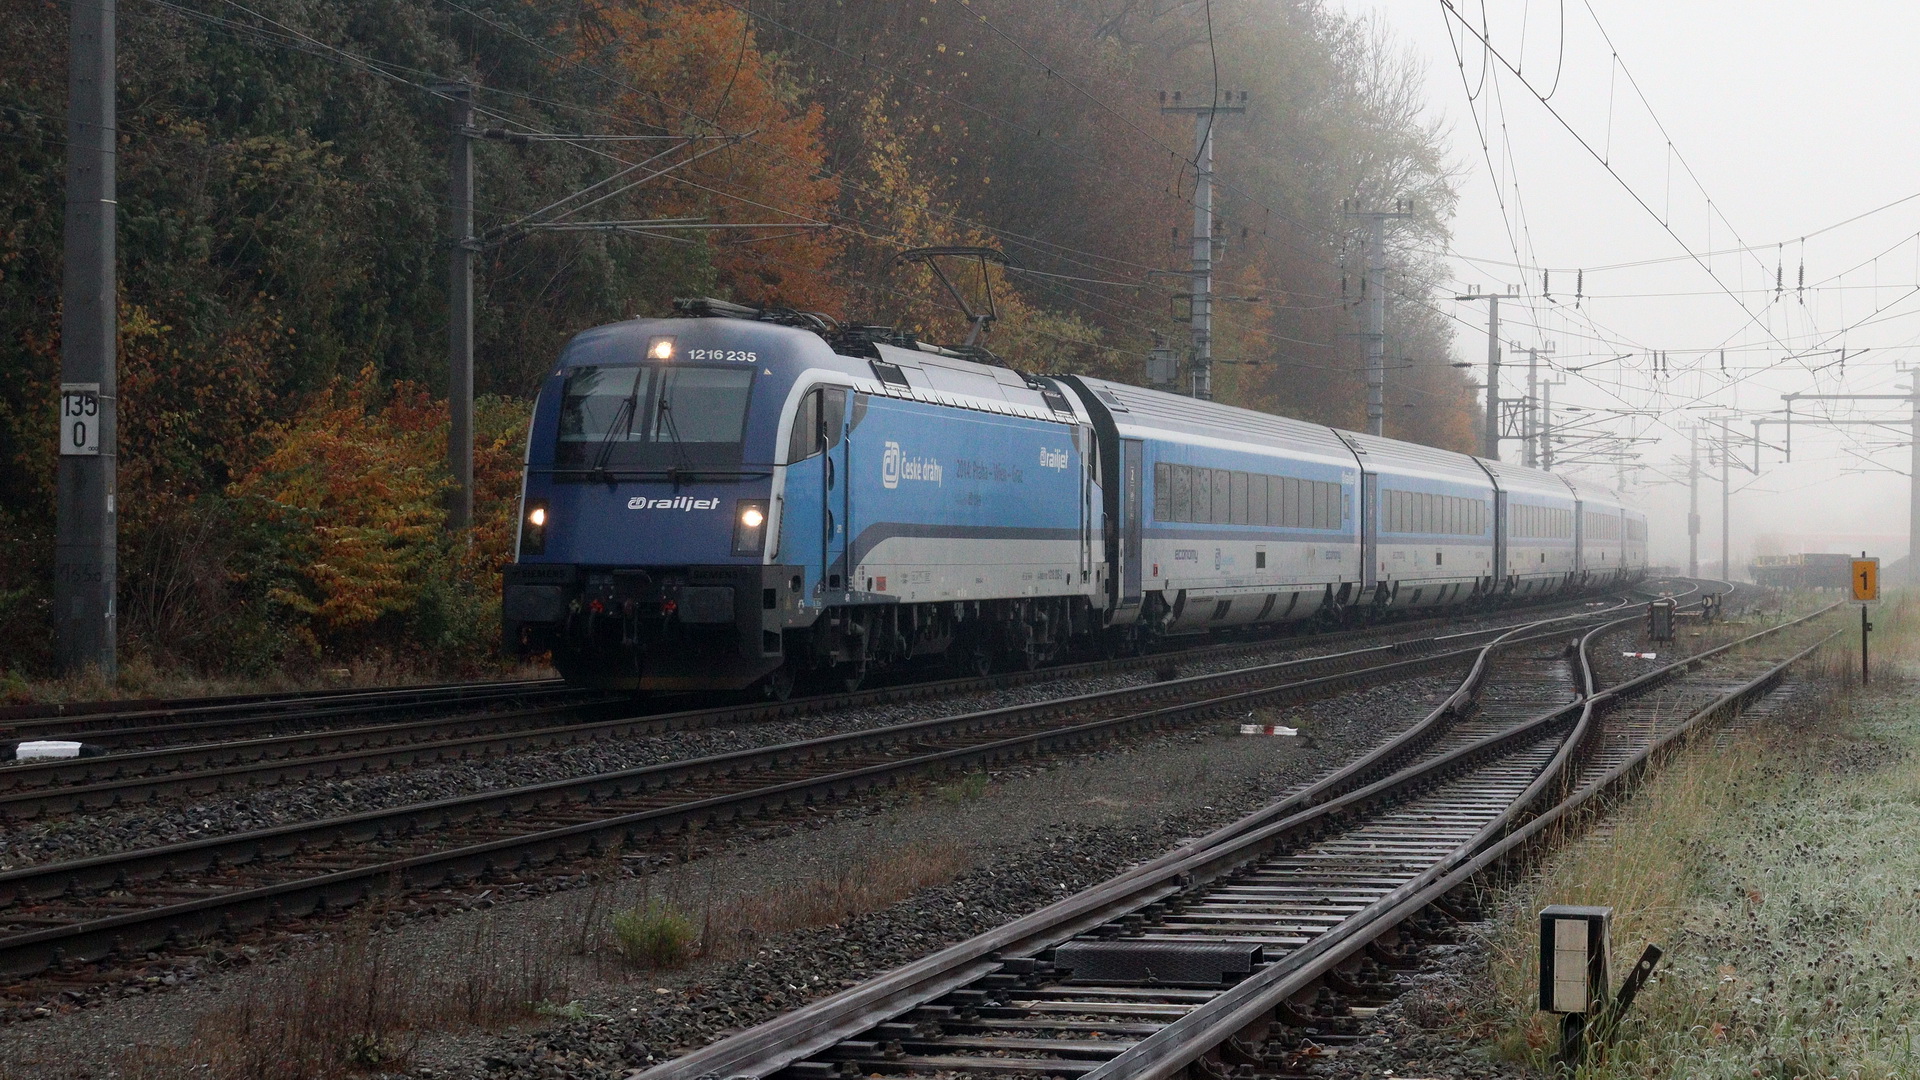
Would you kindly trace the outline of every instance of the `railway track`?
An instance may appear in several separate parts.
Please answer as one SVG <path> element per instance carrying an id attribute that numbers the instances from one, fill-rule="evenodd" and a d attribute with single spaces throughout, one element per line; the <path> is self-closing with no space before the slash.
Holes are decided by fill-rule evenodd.
<path id="1" fill-rule="evenodd" d="M 1587 655 L 1598 637 L 1626 620 L 1591 629 L 1562 666 L 1523 648 L 1493 664 L 1503 675 L 1475 666 L 1482 706 L 1464 723 L 1447 722 L 1460 701 L 1451 700 L 1422 723 L 1440 729 L 1416 761 L 1375 780 L 1365 777 L 1399 752 L 1392 744 L 1346 771 L 1116 879 L 893 972 L 632 1076 L 639 1080 L 827 1078 L 867 1075 L 1039 1075 L 1113 1080 L 1301 1077 L 1296 1052 L 1307 1039 L 1322 1046 L 1350 1038 L 1353 1021 L 1317 994 L 1324 987 L 1359 1005 L 1391 998 L 1399 932 L 1414 933 L 1415 917 L 1590 803 L 1695 727 L 1745 707 L 1837 633 L 1828 608 L 1604 688 L 1594 686 Z"/>
<path id="2" fill-rule="evenodd" d="M 569 687 L 558 678 L 441 684 L 341 691 L 321 690 L 289 693 L 130 701 L 106 700 L 0 707 L 0 736 L 9 739 L 81 738 L 102 744 L 173 731 L 261 730 L 287 724 L 323 724 L 338 717 L 364 717 L 434 708 L 457 708 L 499 702 L 519 702 L 607 696 Z"/>
<path id="3" fill-rule="evenodd" d="M 312 912 L 356 903 L 378 888 L 414 891 L 469 883 L 619 847 L 669 845 L 680 830 L 780 813 L 925 776 L 951 773 L 1247 710 L 1457 667 L 1482 670 L 1493 650 L 1564 643 L 1567 634 L 1599 616 L 1585 612 L 1439 638 L 1412 657 L 1402 645 L 1379 646 L 837 735 L 609 773 L 0 873 L 0 974 L 22 978 L 52 968 L 63 972 Z M 1347 771 L 1319 794 L 1369 779 L 1365 769 Z M 1397 740 L 1394 755 L 1415 752 L 1424 736 Z"/>
<path id="4" fill-rule="evenodd" d="M 633 697 L 567 686 L 557 679 L 504 682 L 463 683 L 346 691 L 312 691 L 275 695 L 248 695 L 138 702 L 96 701 L 0 708 L 0 740 L 77 739 L 110 750 L 144 749 L 363 726 L 382 717 L 417 719 L 422 711 L 472 708 L 522 710 L 505 714 L 448 716 L 449 723 L 490 721 L 504 731 L 518 714 L 536 718 L 541 706 L 619 702 L 633 709 Z M 744 710 L 762 718 L 861 704 L 939 696 L 1086 675 L 1196 662 L 1275 649 L 1322 647 L 1377 638 L 1392 638 L 1460 624 L 1461 614 L 1418 619 L 1401 618 L 1350 630 L 1284 633 L 1196 647 L 1171 638 L 1161 650 L 1144 655 L 1058 664 L 1030 671 L 1012 671 L 983 676 L 903 682 L 850 693 L 798 697 L 789 701 L 758 703 Z M 1508 609 L 1478 616 L 1488 620 L 1534 617 L 1591 603 L 1590 596 L 1535 607 Z M 644 712 L 686 711 L 690 695 L 675 695 L 647 704 Z"/>
<path id="5" fill-rule="evenodd" d="M 306 730 L 244 738 L 134 748 L 101 756 L 25 763 L 0 769 L 0 818 L 18 820 L 157 800 L 476 759 L 662 733 L 760 723 L 791 716 L 901 701 L 940 698 L 1044 678 L 1054 680 L 1179 663 L 1201 663 L 1275 649 L 1274 641 L 1212 645 L 1184 652 L 1084 663 L 1013 676 L 958 679 L 882 688 L 822 698 L 653 712 L 589 695 L 549 705 L 402 719 L 334 728 L 318 723 L 295 723 Z M 1404 637 L 1410 626 L 1347 632 L 1302 641 L 1308 646 L 1387 635 L 1398 641 L 1339 654 L 1341 663 L 1364 663 L 1369 656 L 1410 656 L 1453 647 L 1504 631 L 1508 624 L 1497 621 L 1494 627 L 1423 638 Z M 88 742 L 191 737 L 255 721 L 226 717 L 151 727 L 123 727 L 86 735 Z M 1320 658 L 1300 660 L 1302 672 Z"/>

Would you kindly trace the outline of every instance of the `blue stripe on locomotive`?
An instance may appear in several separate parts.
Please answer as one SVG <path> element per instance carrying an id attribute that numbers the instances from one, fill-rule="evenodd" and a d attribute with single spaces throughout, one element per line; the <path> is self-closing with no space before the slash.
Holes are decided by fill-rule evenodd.
<path id="1" fill-rule="evenodd" d="M 960 567 L 943 541 L 999 541 L 1008 545 L 994 565 L 1033 562 L 1033 540 L 1078 541 L 1082 535 L 1082 476 L 1085 465 L 1070 425 L 870 394 L 863 414 L 842 446 L 787 468 L 782 499 L 782 533 L 778 561 L 806 566 L 808 596 L 817 595 L 827 565 L 834 562 L 852 536 L 851 566 L 856 570 L 878 551 L 887 563 Z M 827 457 L 838 474 L 830 489 L 825 474 Z M 822 515 L 833 512 L 833 534 L 827 538 Z M 969 571 L 961 585 L 975 580 Z M 1075 569 L 1071 559 L 1061 569 Z"/>
<path id="2" fill-rule="evenodd" d="M 873 396 L 860 431 L 861 462 L 854 467 L 854 563 L 858 563 L 880 543 L 892 536 L 933 536 L 949 538 L 1044 539 L 1078 540 L 1081 532 L 1081 474 L 1084 464 L 1069 426 L 1032 419 Z"/>

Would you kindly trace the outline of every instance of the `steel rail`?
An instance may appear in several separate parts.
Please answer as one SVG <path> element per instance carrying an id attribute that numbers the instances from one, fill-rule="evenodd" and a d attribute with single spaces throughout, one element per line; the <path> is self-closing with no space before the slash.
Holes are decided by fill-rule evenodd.
<path id="1" fill-rule="evenodd" d="M 601 844 L 842 796 L 848 792 L 896 783 L 902 776 L 1000 761 L 1288 698 L 1319 695 L 1363 682 L 1404 677 L 1467 659 L 1478 650 L 1468 648 L 1232 692 L 1138 712 L 1055 728 L 625 813 L 588 808 L 591 820 L 255 887 L 145 910 L 46 927 L 0 938 L 0 973 L 27 975 L 56 963 L 98 959 L 116 951 L 141 951 L 171 938 L 184 939 L 358 900 L 385 882 L 420 888 L 595 849 Z M 938 730 L 980 731 L 1026 714 L 1078 713 L 1095 703 L 1162 698 L 1179 690 L 1244 684 L 1252 673 L 1327 663 L 1322 657 L 948 718 L 940 718 L 576 780 L 562 781 L 138 851 L 0 873 L 0 900 L 19 912 L 33 901 L 130 886 L 134 881 L 166 873 L 196 874 L 294 853 L 325 841 L 366 841 L 412 833 L 430 836 L 490 813 L 498 819 L 515 812 L 537 812 L 567 794 L 605 799 L 621 791 L 653 791 L 673 777 L 736 775 L 751 768 L 771 769 L 797 758 L 823 759 L 836 749 L 923 740 Z M 1394 649 L 1384 646 L 1341 655 L 1373 656 Z"/>
<path id="2" fill-rule="evenodd" d="M 176 792 L 192 793 L 260 785 L 494 755 L 525 748 L 575 745 L 599 739 L 757 722 L 835 703 L 835 699 L 809 699 L 804 703 L 763 703 L 594 720 L 536 728 L 520 726 L 526 721 L 592 707 L 584 705 L 422 720 L 207 744 L 198 744 L 0 768 L 0 818 L 25 819 L 49 813 L 116 805 Z M 1291 665 L 1305 667 L 1328 658 L 1406 655 L 1510 630 L 1503 626 L 1390 643 L 1340 654 L 1310 656 L 1241 670 L 1248 672 L 1277 672 Z M 929 697 L 980 681 L 968 679 L 858 692 L 849 701 L 866 702 Z M 1257 650 L 1248 644 L 1203 649 L 1210 657 Z M 1115 661 L 1086 665 L 1102 671 Z M 1183 684 L 1172 679 L 1160 685 L 1172 688 Z M 460 734 L 465 728 L 479 728 L 477 734 Z M 1585 618 L 1590 611 L 1564 617 Z M 1136 668 L 1150 662 L 1134 658 Z"/>
<path id="3" fill-rule="evenodd" d="M 1785 672 L 1845 632 L 1835 631 L 1778 662 L 1692 714 L 1675 729 L 1652 741 L 1625 761 L 1495 842 L 1481 842 L 1396 890 L 1372 906 L 1252 977 L 1083 1075 L 1082 1080 L 1170 1080 L 1227 1039 L 1255 1025 L 1265 1026 L 1285 1003 L 1352 958 L 1375 939 L 1480 874 L 1633 773 L 1645 767 L 1652 756 L 1712 718 L 1740 708 L 1778 682 Z M 1581 721 L 1584 728 L 1598 709 L 1625 699 L 1628 683 L 1584 702 Z M 1739 645 L 1828 613 L 1832 607 L 1734 643 Z M 1563 750 L 1574 745 L 1580 736 L 1571 733 Z M 1698 667 L 1683 660 L 1674 667 Z M 1645 683 L 1639 693 L 1658 683 Z"/>
<path id="4" fill-rule="evenodd" d="M 566 688 L 561 679 L 547 679 L 452 683 L 345 690 L 327 689 L 269 694 L 247 694 L 175 699 L 104 700 L 0 707 L 0 734 L 35 737 L 48 730 L 75 731 L 97 723 L 162 720 L 190 715 L 216 716 L 249 710 L 262 716 L 278 708 L 314 709 L 326 706 L 361 707 L 400 704 L 411 706 L 479 697 L 498 697 L 533 692 L 547 692 Z"/>
<path id="5" fill-rule="evenodd" d="M 1080 935 L 1123 914 L 1177 894 L 1195 877 L 1194 871 L 1221 850 L 1240 852 L 1284 832 L 1295 831 L 1451 762 L 1423 763 L 1305 807 L 1288 800 L 1292 813 L 1276 820 L 1266 809 L 1109 881 L 848 990 L 633 1076 L 651 1080 L 695 1080 L 707 1076 L 762 1078 L 815 1055 L 913 1007 L 927 1003 L 1001 969 L 1003 958 L 1030 956 L 1057 942 Z M 1400 749 L 1390 742 L 1344 770 L 1343 783 L 1363 776 L 1366 764 L 1376 764 Z M 1419 724 L 1435 723 L 1459 699 L 1458 691 Z M 1470 674 L 1474 680 L 1484 677 L 1485 665 L 1477 662 Z M 1458 760 L 1466 751 L 1455 751 L 1450 760 Z"/>
<path id="6" fill-rule="evenodd" d="M 235 695 L 227 697 L 140 702 L 136 709 L 112 700 L 0 708 L 0 733 L 15 738 L 81 737 L 102 744 L 132 741 L 151 736 L 252 728 L 279 728 L 337 716 L 535 693 L 583 693 L 555 679 L 500 683 L 466 683 L 344 691 L 321 690 L 275 695 Z M 850 703 L 942 695 L 1042 680 L 1192 661 L 1276 648 L 1320 646 L 1458 622 L 1459 614 L 1418 618 L 1399 618 L 1351 630 L 1308 632 L 1298 623 L 1283 631 L 1259 637 L 1182 648 L 1185 636 L 1168 639 L 1169 648 L 1136 656 L 1053 665 L 1033 670 L 894 684 L 848 694 L 810 696 L 758 705 L 760 712 L 787 715 Z M 1581 602 L 1583 598 L 1552 598 L 1536 606 L 1545 610 Z M 1487 611 L 1487 617 L 1530 614 L 1524 605 Z M 128 726 L 103 729 L 111 722 Z"/>
<path id="7" fill-rule="evenodd" d="M 1191 845 L 1185 858 L 1162 859 L 967 942 L 671 1062 L 631 1074 L 649 1080 L 688 1080 L 697 1076 L 763 1077 L 809 1058 L 886 1020 L 1009 966 L 1125 913 L 1173 896 L 1191 885 L 1259 857 L 1261 848 L 1288 834 L 1309 831 L 1375 799 L 1383 802 L 1413 786 L 1431 786 L 1435 777 L 1543 736 L 1554 727 L 1567 727 L 1562 752 L 1579 738 L 1568 721 L 1591 716 L 1597 705 L 1642 694 L 1738 647 L 1803 624 L 1828 612 L 1824 610 L 1681 660 L 1608 691 L 1575 702 L 1287 818 L 1255 828 L 1221 830 L 1228 838 L 1215 846 Z M 1351 939 L 1342 960 L 1392 925 L 1372 922 L 1505 828 L 1519 808 L 1537 795 L 1553 767 L 1550 762 L 1514 802 L 1514 808 L 1494 818 L 1457 852 L 1378 900 L 1357 916 L 1215 999 L 1214 1003 L 1133 1046 L 1088 1075 L 1134 1076 L 1128 1070 L 1147 1060 L 1160 1061 L 1169 1046 L 1192 1051 L 1181 1064 L 1211 1047 L 1194 1030 L 1220 1033 L 1219 1042 L 1251 1021 L 1243 999 Z M 1590 632 L 1581 642 L 1583 662 L 1587 645 L 1615 624 Z M 1285 996 L 1258 1004 L 1269 1013 Z M 1590 668 L 1583 663 L 1580 678 L 1591 686 Z M 993 1060 L 981 1060 L 980 1068 L 991 1071 Z M 1208 1015 L 1228 1017 L 1209 1025 Z"/>

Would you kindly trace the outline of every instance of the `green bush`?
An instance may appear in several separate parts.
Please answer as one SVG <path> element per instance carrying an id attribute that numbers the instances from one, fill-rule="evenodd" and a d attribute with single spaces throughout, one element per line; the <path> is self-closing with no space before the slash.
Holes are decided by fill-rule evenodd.
<path id="1" fill-rule="evenodd" d="M 692 921 L 662 901 L 649 901 L 638 907 L 617 913 L 611 918 L 616 950 L 630 962 L 646 964 L 653 967 L 674 967 L 684 963 L 691 954 L 695 938 L 695 930 Z"/>

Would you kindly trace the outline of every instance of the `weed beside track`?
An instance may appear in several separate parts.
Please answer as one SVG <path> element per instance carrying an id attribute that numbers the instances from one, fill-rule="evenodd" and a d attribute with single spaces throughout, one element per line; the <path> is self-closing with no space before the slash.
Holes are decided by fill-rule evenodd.
<path id="1" fill-rule="evenodd" d="M 1583 1080 L 1626 1078 L 1803 1078 L 1913 1076 L 1920 1068 L 1920 867 L 1920 669 L 1920 597 L 1906 597 L 1878 613 L 1875 683 L 1864 691 L 1857 685 L 1858 653 L 1836 648 L 1806 676 L 1822 684 L 1811 705 L 1774 720 L 1757 719 L 1677 753 L 1635 797 L 1506 899 L 1488 940 L 1493 997 L 1473 1022 L 1494 1057 L 1543 1069 L 1557 1042 L 1552 1018 L 1536 1012 L 1537 909 L 1548 902 L 1613 905 L 1616 976 L 1647 941 L 1667 949 L 1661 973 L 1636 1003 L 1615 1044 L 1580 1072 Z"/>

